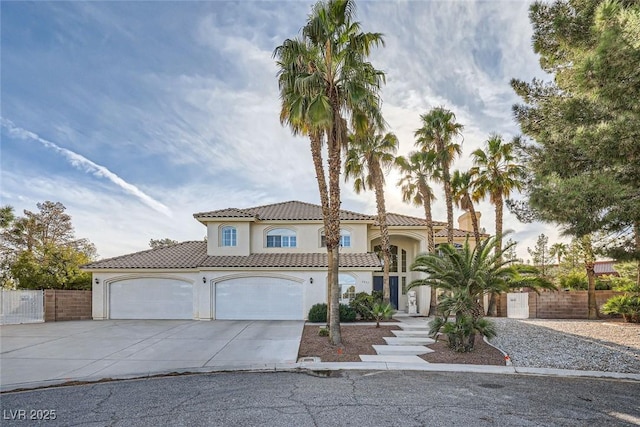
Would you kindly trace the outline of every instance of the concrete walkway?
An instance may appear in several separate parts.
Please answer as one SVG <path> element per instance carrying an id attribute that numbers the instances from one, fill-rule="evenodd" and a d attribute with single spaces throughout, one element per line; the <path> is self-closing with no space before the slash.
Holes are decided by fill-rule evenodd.
<path id="1" fill-rule="evenodd" d="M 60 383 L 72 380 L 86 379 L 119 378 L 130 376 L 146 376 L 158 373 L 196 369 L 230 370 L 235 369 L 273 369 L 276 364 L 295 367 L 304 321 L 230 321 L 128 320 L 107 320 L 103 321 L 81 321 L 0 326 L 0 392 L 45 383 Z"/>

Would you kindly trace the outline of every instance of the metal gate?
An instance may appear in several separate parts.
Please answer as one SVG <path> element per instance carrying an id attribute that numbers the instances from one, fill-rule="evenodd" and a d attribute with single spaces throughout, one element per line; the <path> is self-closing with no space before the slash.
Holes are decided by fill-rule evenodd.
<path id="1" fill-rule="evenodd" d="M 507 317 L 510 318 L 525 319 L 529 318 L 529 293 L 507 293 Z"/>
<path id="2" fill-rule="evenodd" d="M 10 324 L 31 323 L 44 322 L 44 294 L 43 290 L 0 290 L 0 324 Z"/>

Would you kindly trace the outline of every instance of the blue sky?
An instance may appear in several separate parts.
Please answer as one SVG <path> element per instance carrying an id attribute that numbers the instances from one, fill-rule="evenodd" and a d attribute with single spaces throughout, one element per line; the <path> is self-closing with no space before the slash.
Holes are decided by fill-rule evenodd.
<path id="1" fill-rule="evenodd" d="M 18 214 L 44 200 L 61 201 L 72 216 L 77 235 L 94 241 L 102 258 L 148 248 L 149 239 L 201 240 L 207 230 L 191 216 L 195 212 L 232 207 L 246 207 L 289 200 L 318 203 L 317 188 L 307 141 L 279 125 L 279 103 L 273 50 L 287 38 L 296 37 L 314 3 L 305 1 L 205 2 L 1 2 L 1 203 L 14 206 Z M 464 128 L 463 154 L 454 167 L 464 169 L 471 166 L 469 153 L 482 145 L 492 131 L 502 133 L 507 140 L 519 133 L 510 109 L 518 100 L 508 84 L 511 78 L 545 77 L 531 48 L 531 32 L 527 1 L 362 1 L 357 4 L 357 17 L 366 31 L 384 32 L 386 47 L 376 50 L 370 60 L 387 74 L 387 84 L 382 91 L 384 117 L 400 140 L 400 155 L 413 150 L 413 132 L 420 126 L 419 115 L 438 105 L 454 111 Z M 521 224 L 507 213 L 504 227 L 514 229 L 520 255 L 527 258 L 526 250 L 542 232 L 557 240 L 556 227 L 543 224 Z M 396 184 L 398 176 L 392 171 L 387 179 L 387 210 L 422 217 L 422 210 L 402 203 Z M 343 208 L 375 214 L 374 194 L 355 195 L 347 183 L 343 187 Z M 493 206 L 483 202 L 481 225 L 493 233 Z M 446 220 L 442 193 L 434 209 L 435 219 Z"/>

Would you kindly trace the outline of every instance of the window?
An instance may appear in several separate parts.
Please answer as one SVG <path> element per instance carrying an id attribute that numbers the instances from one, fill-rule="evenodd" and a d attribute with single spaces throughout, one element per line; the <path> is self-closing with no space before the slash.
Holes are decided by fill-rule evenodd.
<path id="1" fill-rule="evenodd" d="M 221 243 L 222 241 L 222 246 L 227 247 L 233 247 L 237 246 L 237 232 L 235 227 L 227 226 L 222 228 L 222 236 Z"/>
<path id="2" fill-rule="evenodd" d="M 356 287 L 355 285 L 356 281 L 354 277 L 348 274 L 339 274 L 339 282 L 341 291 L 340 298 L 340 302 L 343 304 L 348 304 L 351 299 L 355 298 L 356 292 Z"/>
<path id="3" fill-rule="evenodd" d="M 270 248 L 279 247 L 283 247 L 294 248 L 297 246 L 296 235 L 295 231 L 287 229 L 275 229 L 268 232 L 267 233 L 266 247 Z"/>
<path id="4" fill-rule="evenodd" d="M 406 250 L 402 249 L 401 252 L 401 266 L 402 272 L 407 272 L 407 254 Z"/>
<path id="5" fill-rule="evenodd" d="M 406 277 L 402 277 L 402 282 L 401 287 L 402 295 L 406 295 L 407 293 L 407 279 Z"/>
<path id="6" fill-rule="evenodd" d="M 389 272 L 398 272 L 398 247 L 394 245 L 390 245 L 390 261 Z M 382 249 L 380 245 L 376 245 L 374 248 L 374 251 L 378 256 L 383 263 L 384 259 Z M 379 271 L 383 271 L 383 267 L 382 269 Z"/>
<path id="7" fill-rule="evenodd" d="M 340 234 L 340 246 L 343 247 L 351 247 L 351 234 L 349 231 L 341 229 Z M 325 233 L 323 230 L 321 233 L 321 247 L 326 247 L 326 238 Z"/>

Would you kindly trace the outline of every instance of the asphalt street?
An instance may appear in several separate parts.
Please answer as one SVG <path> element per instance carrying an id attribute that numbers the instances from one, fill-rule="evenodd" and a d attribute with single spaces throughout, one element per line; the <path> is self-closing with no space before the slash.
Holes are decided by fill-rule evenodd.
<path id="1" fill-rule="evenodd" d="M 330 371 L 329 377 L 293 372 L 267 373 L 224 373 L 178 376 L 98 383 L 1 394 L 2 426 L 160 426 L 431 426 L 619 426 L 640 424 L 640 382 L 618 380 L 511 375 L 393 371 Z"/>

